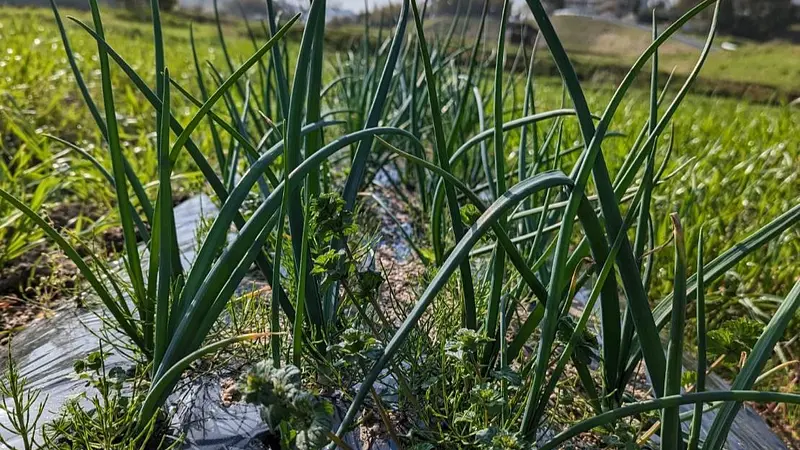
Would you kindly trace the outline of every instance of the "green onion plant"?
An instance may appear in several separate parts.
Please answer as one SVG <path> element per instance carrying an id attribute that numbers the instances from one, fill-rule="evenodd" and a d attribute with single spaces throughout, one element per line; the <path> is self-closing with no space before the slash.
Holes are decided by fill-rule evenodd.
<path id="1" fill-rule="evenodd" d="M 597 427 L 612 427 L 625 417 L 659 410 L 662 448 L 721 449 L 742 401 L 800 402 L 800 396 L 751 390 L 800 304 L 800 282 L 784 298 L 729 392 L 704 392 L 700 376 L 696 393 L 680 393 L 686 312 L 693 299 L 697 310 L 699 370 L 705 373 L 704 293 L 709 285 L 753 252 L 776 240 L 800 220 L 798 204 L 705 264 L 700 240 L 696 272 L 690 276 L 681 217 L 670 215 L 675 239 L 662 246 L 656 242 L 658 188 L 667 182 L 675 135 L 672 122 L 713 46 L 720 6 L 716 0 L 703 0 L 659 33 L 654 24 L 652 42 L 631 67 L 603 108 L 593 111 L 571 61 L 540 0 L 526 2 L 560 75 L 563 107 L 549 110 L 538 104 L 534 66 L 542 51 L 519 45 L 512 60 L 506 38 L 512 3 L 505 1 L 493 45 L 485 32 L 489 2 L 484 2 L 474 43 L 466 33 L 471 17 L 458 15 L 445 33 L 426 36 L 426 7 L 413 0 L 403 1 L 393 30 L 371 30 L 367 14 L 361 49 L 331 55 L 326 39 L 325 0 L 315 0 L 305 13 L 280 22 L 274 2 L 267 0 L 268 16 L 260 27 L 244 22 L 255 51 L 245 58 L 229 51 L 215 1 L 218 40 L 225 60 L 221 68 L 199 60 L 193 29 L 189 29 L 196 86 L 171 78 L 157 0 L 151 0 L 155 80 L 148 80 L 107 42 L 98 3 L 90 0 L 93 24 L 71 21 L 96 42 L 103 104 L 96 103 L 80 70 L 55 2 L 50 2 L 75 81 L 105 143 L 111 167 L 97 163 L 115 192 L 118 217 L 125 237 L 124 285 L 93 260 L 87 262 L 69 241 L 13 194 L 0 189 L 0 196 L 45 233 L 67 254 L 150 369 L 150 386 L 137 419 L 144 425 L 153 419 L 192 361 L 222 346 L 263 335 L 245 335 L 208 343 L 210 332 L 253 265 L 271 288 L 269 322 L 271 366 L 320 367 L 330 359 L 340 338 L 354 328 L 368 333 L 380 349 L 359 360 L 358 388 L 350 386 L 347 412 L 330 439 L 338 443 L 356 423 L 377 380 L 387 372 L 397 379 L 402 401 L 417 402 L 422 388 L 414 384 L 410 345 L 427 339 L 434 354 L 453 338 L 446 328 L 425 336 L 420 330 L 442 297 L 455 299 L 459 335 L 476 337 L 461 355 L 473 365 L 475 380 L 498 378 L 503 400 L 499 414 L 483 419 L 486 425 L 542 449 L 556 448 L 577 435 Z M 388 319 L 370 290 L 374 281 L 349 222 L 370 202 L 389 210 L 375 194 L 358 195 L 380 181 L 414 214 L 413 231 L 403 234 L 430 275 L 424 289 L 403 317 Z M 172 196 L 175 163 L 186 157 L 197 169 L 220 207 L 192 263 L 184 267 L 178 250 Z M 152 108 L 155 140 L 146 157 L 157 162 L 157 180 L 140 179 L 126 154 L 117 119 L 112 71 L 121 71 Z M 714 9 L 707 37 L 696 64 L 677 91 L 659 81 L 658 49 L 690 20 L 712 5 Z M 614 118 L 637 78 L 650 65 L 649 116 L 621 164 L 604 155 L 604 145 L 625 135 L 613 129 Z M 572 368 L 594 414 L 551 435 L 542 432 L 553 423 L 547 406 Z M 651 399 L 632 399 L 627 393 L 641 362 L 652 384 Z M 699 434 L 704 403 L 724 402 L 706 437 Z M 658 299 L 652 278 L 670 272 L 671 294 Z M 690 434 L 683 433 L 678 406 L 695 403 Z M 675 263 L 657 268 L 655 254 L 671 245 Z M 185 124 L 174 112 L 177 101 L 196 108 Z M 569 316 L 577 292 L 587 293 L 578 318 Z M 287 44 L 290 29 L 303 26 L 297 48 Z M 446 389 L 483 392 L 470 381 Z M 507 61 L 522 61 L 524 76 L 507 69 Z M 585 349 L 594 345 L 600 365 L 594 369 Z M 670 323 L 666 346 L 660 338 Z M 144 186 L 158 185 L 154 197 Z"/>

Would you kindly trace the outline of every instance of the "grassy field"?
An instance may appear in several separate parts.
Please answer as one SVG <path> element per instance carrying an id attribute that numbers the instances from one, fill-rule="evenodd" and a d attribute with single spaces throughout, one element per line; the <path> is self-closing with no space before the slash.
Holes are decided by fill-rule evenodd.
<path id="1" fill-rule="evenodd" d="M 744 237 L 780 212 L 788 209 L 800 199 L 800 183 L 796 169 L 800 136 L 793 132 L 800 124 L 800 117 L 794 108 L 743 103 L 731 99 L 691 95 L 681 109 L 681 119 L 675 123 L 675 158 L 667 171 L 683 165 L 692 169 L 669 181 L 663 195 L 656 200 L 662 212 L 676 210 L 685 218 L 689 234 L 704 222 L 721 240 L 714 245 L 722 248 L 725 241 Z M 91 125 L 91 116 L 81 100 L 71 76 L 50 11 L 41 9 L 30 10 L 4 9 L 1 31 L 5 49 L 2 60 L 4 75 L 0 80 L 0 91 L 8 101 L 4 103 L 6 154 L 12 153 L 21 138 L 15 134 L 27 132 L 28 142 L 44 155 L 57 154 L 65 146 L 40 137 L 45 132 L 94 149 L 95 157 L 103 158 L 98 135 Z M 146 102 L 134 89 L 121 71 L 114 70 L 114 84 L 125 87 L 117 101 L 126 145 L 132 156 L 153 145 L 147 133 L 154 116 Z M 154 75 L 146 69 L 153 56 L 149 25 L 116 18 L 112 12 L 108 19 L 108 41 L 154 84 Z M 646 91 L 642 90 L 628 96 L 612 129 L 627 134 L 626 138 L 609 141 L 604 150 L 612 168 L 621 164 L 647 114 Z M 197 95 L 187 24 L 179 24 L 177 16 L 165 30 L 165 38 L 171 43 L 166 49 L 166 59 L 174 78 Z M 780 293 L 788 288 L 796 275 L 790 266 L 773 274 L 756 268 L 772 266 L 764 260 L 752 265 L 757 277 L 747 276 L 749 292 Z M 68 22 L 72 45 L 93 94 L 99 99 L 96 61 L 84 57 L 93 53 L 95 45 L 90 36 Z M 213 24 L 198 24 L 194 28 L 200 61 L 207 60 L 220 69 L 225 65 Z M 229 23 L 225 29 L 228 46 L 234 60 L 242 60 L 254 49 L 243 28 Z M 105 208 L 114 196 L 99 175 L 87 169 L 81 176 L 91 185 L 80 200 L 102 201 Z M 544 78 L 539 82 L 537 96 L 541 108 L 550 109 L 559 107 L 561 90 L 555 78 Z M 590 108 L 601 108 L 613 92 L 610 84 L 601 84 L 589 91 Z M 197 178 L 196 169 L 184 158 L 175 170 L 190 184 Z M 150 158 L 131 157 L 138 170 L 155 176 L 155 162 Z M 800 245 L 796 229 L 786 237 L 789 243 L 775 261 L 792 254 Z M 193 113 L 187 102 L 178 97 L 177 117 L 188 117 Z M 574 124 L 567 123 L 565 139 L 577 144 L 578 135 Z M 521 97 L 524 82 L 522 74 L 516 74 L 514 90 Z M 666 50 L 667 55 L 683 52 L 683 44 L 674 44 Z M 659 223 L 661 238 L 668 236 L 668 222 Z M 85 12 L 65 11 L 84 20 L 89 20 Z M 210 145 L 210 136 L 200 132 L 200 142 Z M 774 77 L 775 82 L 792 82 L 792 77 Z M 521 108 L 512 104 L 509 96 L 507 108 Z M 330 80 L 335 74 L 326 71 L 325 77 Z M 667 132 L 663 146 L 670 139 Z"/>
<path id="2" fill-rule="evenodd" d="M 535 110 L 557 112 L 527 129 L 523 148 L 521 129 L 510 129 L 447 168 L 443 161 L 474 135 L 527 115 L 524 58 L 514 72 L 496 71 L 490 53 L 499 30 L 489 27 L 484 52 L 464 66 L 431 38 L 438 84 L 430 90 L 412 45 L 402 50 L 395 77 L 380 78 L 390 46 L 348 47 L 361 36 L 355 27 L 332 30 L 325 45 L 301 46 L 299 26 L 287 33 L 285 72 L 298 84 L 284 91 L 272 84 L 276 65 L 265 52 L 262 65 L 248 59 L 267 40 L 255 23 L 255 46 L 241 21 L 222 23 L 230 68 L 214 23 L 194 24 L 193 35 L 207 93 L 198 84 L 188 24 L 181 16 L 163 16 L 164 59 L 173 87 L 167 108 L 158 113 L 119 67 L 103 68 L 94 38 L 65 19 L 72 51 L 94 101 L 104 110 L 103 93 L 113 92 L 119 137 L 107 146 L 76 84 L 51 10 L 0 8 L 0 187 L 43 215 L 77 247 L 74 258 L 84 257 L 114 231 L 128 239 L 99 258 L 138 258 L 133 237 L 161 256 L 145 277 L 134 263 L 126 265 L 135 312 L 115 318 L 118 327 L 138 346 L 136 363 L 146 381 L 129 401 L 124 433 L 137 431 L 135 420 L 161 420 L 157 411 L 187 366 L 186 359 L 220 352 L 219 338 L 230 344 L 266 336 L 244 333 L 275 331 L 268 344 L 245 348 L 267 362 L 243 361 L 251 370 L 242 384 L 246 400 L 271 408 L 264 396 L 283 403 L 281 426 L 309 426 L 301 439 L 333 439 L 323 393 L 344 391 L 356 413 L 368 394 L 391 439 L 447 447 L 511 448 L 539 424 L 530 414 L 564 430 L 584 419 L 647 399 L 647 392 L 623 398 L 637 354 L 599 344 L 590 334 L 626 341 L 621 316 L 613 327 L 604 311 L 631 297 L 632 282 L 644 287 L 644 303 L 630 307 L 663 325 L 648 306 L 660 303 L 688 311 L 686 322 L 670 332 L 669 370 L 660 374 L 667 396 L 696 383 L 673 377 L 680 351 L 697 352 L 694 315 L 698 300 L 686 283 L 699 252 L 707 264 L 800 203 L 800 110 L 778 102 L 750 103 L 730 96 L 688 94 L 654 144 L 648 170 L 636 170 L 618 199 L 607 183 L 620 180 L 633 155 L 644 154 L 637 142 L 652 113 L 664 115 L 701 51 L 680 41 L 667 44 L 660 56 L 662 74 L 677 69 L 658 111 L 653 111 L 646 66 L 639 83 L 625 95 L 601 145 L 610 181 L 577 165 L 589 114 L 558 109 L 572 107 L 560 78 L 535 76 Z M 781 304 L 797 303 L 800 228 L 791 226 L 704 286 L 706 319 L 716 371 L 731 379 L 775 367 L 768 388 L 796 393 L 792 362 L 799 357 L 800 315 Z M 800 90 L 799 48 L 785 43 L 742 43 L 737 52 L 711 51 L 697 89 L 706 92 L 727 84 L 763 86 L 787 96 Z M 554 23 L 577 66 L 628 67 L 647 45 L 649 32 L 556 17 Z M 173 201 L 203 192 L 224 206 L 218 223 L 208 226 L 198 261 L 185 276 L 167 263 L 172 257 L 169 215 Z M 111 10 L 103 11 L 106 40 L 154 91 L 158 87 L 152 25 Z M 54 247 L 17 205 L 0 201 L 0 270 L 7 274 L 21 267 L 20 260 L 35 254 L 34 268 Z M 378 240 L 371 230 L 405 221 L 394 237 L 410 244 L 412 258 L 398 302 L 388 275 L 365 265 Z M 229 299 L 253 261 L 274 287 L 285 289 L 243 324 L 216 318 L 234 313 L 242 298 Z M 649 236 L 631 266 L 603 264 L 603 252 L 619 252 L 621 239 L 611 231 L 609 200 L 623 217 L 639 217 L 627 233 L 632 244 Z M 424 422 L 422 434 L 398 437 L 378 395 L 367 390 L 384 368 L 397 377 L 401 399 L 390 405 L 402 426 Z M 660 417 L 655 412 L 595 433 L 635 443 L 657 420 L 674 427 L 678 411 L 662 405 Z M 216 135 L 181 89 L 204 98 L 244 63 L 253 63 L 242 80 L 229 82 L 216 107 Z M 585 85 L 588 111 L 600 116 L 614 95 L 615 83 L 599 75 Z M 363 183 L 349 184 L 359 173 L 356 134 L 370 122 L 386 133 L 363 162 Z M 143 186 L 143 197 L 126 206 L 110 181 L 123 173 L 122 156 Z M 535 189 L 529 201 L 509 215 L 491 207 L 462 239 L 457 229 L 476 220 L 481 202 L 517 201 L 521 189 Z M 603 212 L 600 220 L 564 187 L 574 181 L 556 173 L 541 174 L 551 168 L 586 174 L 588 204 Z M 578 289 L 603 302 L 603 320 L 566 314 Z M 212 177 L 183 151 L 174 126 L 195 126 L 189 136 L 215 173 Z M 37 299 L 42 290 L 6 285 L 0 296 L 45 309 L 56 306 Z M 490 245 L 502 236 L 518 239 L 517 261 L 502 246 L 462 263 L 472 246 Z M 640 339 L 648 368 L 661 348 L 658 331 L 637 323 L 655 339 Z M 581 220 L 559 240 L 561 212 L 540 212 L 567 206 Z M 118 307 L 128 301 L 93 283 L 106 307 Z M 420 158 L 438 170 L 442 188 L 415 169 Z M 280 382 L 295 398 L 277 400 L 261 390 Z M 337 160 L 312 156 L 339 145 L 351 151 Z M 800 415 L 791 407 L 778 417 L 791 433 Z M 303 189 L 281 191 L 280 178 L 302 177 Z M 301 127 L 323 119 L 339 121 L 303 136 Z M 375 98 L 388 103 L 379 119 L 370 117 Z M 644 191 L 652 192 L 647 214 L 636 212 Z M 471 234 L 491 227 L 490 237 L 465 243 Z M 601 352 L 604 363 L 590 370 L 586 358 Z M 530 269 L 521 275 L 514 268 L 523 252 Z M 257 258 L 265 255 L 278 263 L 273 273 Z M 62 11 L 86 22 L 92 23 L 88 12 Z M 242 233 L 229 244 L 224 240 L 234 225 Z M 433 20 L 423 27 L 434 34 L 444 25 Z M 564 409 L 544 410 L 551 395 Z M 552 64 L 546 52 L 540 52 L 535 63 Z M 131 211 L 148 223 L 135 229 Z M 3 322 L 2 337 L 20 324 Z M 590 26 L 592 38 L 572 32 Z M 378 263 L 398 263 L 379 252 Z M 157 206 L 159 213 L 148 217 L 146 205 Z M 508 44 L 509 62 L 519 48 Z M 545 281 L 538 292 L 531 276 Z M 526 157 L 532 167 L 516 171 Z M 464 84 L 470 66 L 473 87 Z M 298 440 L 280 448 L 301 448 Z M 741 352 L 751 355 L 743 369 Z M 459 49 L 469 55 L 469 41 Z"/>
<path id="3" fill-rule="evenodd" d="M 780 91 L 794 95 L 800 92 L 800 46 L 787 41 L 755 42 L 720 35 L 716 43 L 731 41 L 738 43 L 736 51 L 725 51 L 718 47 L 709 57 L 700 76 L 701 80 L 750 84 L 776 88 Z M 650 31 L 633 27 L 612 24 L 580 17 L 563 17 L 555 17 L 554 24 L 557 30 L 566 40 L 565 48 L 578 54 L 577 59 L 586 58 L 587 62 L 595 61 L 599 65 L 612 65 L 628 67 L 646 46 L 649 40 Z M 688 36 L 696 45 L 690 45 L 684 42 L 676 41 L 665 47 L 661 57 L 661 66 L 667 73 L 674 68 L 677 74 L 688 74 L 694 64 L 699 50 L 696 42 L 703 42 L 695 34 Z"/>
<path id="4" fill-rule="evenodd" d="M 790 41 L 776 39 L 768 42 L 759 42 L 719 35 L 715 50 L 710 54 L 697 83 L 696 90 L 705 93 L 743 98 L 763 102 L 767 101 L 788 102 L 800 96 L 800 46 Z M 600 83 L 618 82 L 650 41 L 650 31 L 631 24 L 622 24 L 580 16 L 554 16 L 552 22 L 580 75 L 588 81 L 594 80 Z M 694 34 L 687 34 L 680 40 L 672 40 L 661 47 L 661 71 L 666 75 L 673 71 L 680 77 L 691 72 L 703 41 Z M 333 40 L 349 43 L 361 39 L 363 32 L 359 25 L 343 25 L 332 29 Z M 425 22 L 429 35 L 446 35 L 453 23 L 453 18 L 433 18 Z M 487 20 L 485 36 L 490 44 L 496 38 L 499 24 L 496 18 Z M 543 58 L 537 68 L 538 73 L 557 77 L 557 70 L 547 58 Z M 478 18 L 474 17 L 466 26 L 466 35 L 473 39 L 477 34 Z M 736 42 L 737 48 L 734 52 L 720 49 L 719 42 Z M 536 30 L 532 26 L 527 32 L 528 48 Z M 462 31 L 463 22 L 457 23 L 455 36 L 458 41 Z M 517 44 L 510 44 L 508 53 L 513 54 L 517 51 Z M 377 30 L 371 33 L 377 39 Z M 546 47 L 542 42 L 540 46 L 543 51 Z"/>

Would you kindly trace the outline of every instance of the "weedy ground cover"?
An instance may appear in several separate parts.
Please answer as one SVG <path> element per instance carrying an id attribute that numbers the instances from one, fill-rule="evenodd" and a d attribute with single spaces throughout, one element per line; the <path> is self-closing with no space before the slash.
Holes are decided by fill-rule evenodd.
<path id="1" fill-rule="evenodd" d="M 481 57 L 482 25 L 474 42 L 452 50 L 459 38 L 455 22 L 447 34 L 425 39 L 425 11 L 414 1 L 404 2 L 394 28 L 378 30 L 378 47 L 367 23 L 361 47 L 331 55 L 325 44 L 325 0 L 317 0 L 304 15 L 298 44 L 287 39 L 300 16 L 279 18 L 269 1 L 270 17 L 231 40 L 220 24 L 183 30 L 163 26 L 154 0 L 151 23 L 126 26 L 109 19 L 93 0 L 89 17 L 66 19 L 53 3 L 54 28 L 46 42 L 20 44 L 20 61 L 42 52 L 59 52 L 40 69 L 57 73 L 48 98 L 22 82 L 34 73 L 19 65 L 10 90 L 27 121 L 49 128 L 24 134 L 42 153 L 61 147 L 70 153 L 60 177 L 34 164 L 40 181 L 52 176 L 80 187 L 47 194 L 59 198 L 95 198 L 113 208 L 122 238 L 122 279 L 73 232 L 55 229 L 38 211 L 45 202 L 10 178 L 0 189 L 2 200 L 67 255 L 129 343 L 133 372 L 106 374 L 102 351 L 75 368 L 99 389 L 94 420 L 74 405 L 46 438 L 67 446 L 86 442 L 122 448 L 160 441 L 167 397 L 197 360 L 253 340 L 241 385 L 246 401 L 262 405 L 272 448 L 315 448 L 342 444 L 343 436 L 372 413 L 396 443 L 439 447 L 555 448 L 592 429 L 631 445 L 656 429 L 663 448 L 721 448 L 742 401 L 798 403 L 797 394 L 752 391 L 757 382 L 792 365 L 800 292 L 792 259 L 798 248 L 797 114 L 789 107 L 755 106 L 688 95 L 714 43 L 713 21 L 696 65 L 680 84 L 650 71 L 650 90 L 631 91 L 632 82 L 658 66 L 658 49 L 693 16 L 715 3 L 707 0 L 661 31 L 654 26 L 652 40 L 616 90 L 585 91 L 540 2 L 528 1 L 551 55 L 516 52 L 519 70 L 508 72 L 503 58 Z M 380 180 L 393 203 L 414 219 L 401 234 L 426 272 L 411 302 L 387 301 L 386 272 L 373 255 L 376 241 L 369 218 L 360 213 L 370 199 L 398 224 L 397 213 L 377 196 L 358 195 Z M 221 207 L 218 215 L 206 229 L 195 260 L 186 267 L 179 260 L 173 205 L 177 190 L 209 192 Z M 735 354 L 735 342 L 748 356 L 733 373 L 731 392 L 703 392 L 708 343 L 722 356 Z M 231 301 L 251 267 L 270 285 L 269 304 Z M 679 415 L 683 403 L 720 409 L 706 437 L 699 434 L 701 414 Z M 348 411 L 336 429 L 332 428 L 330 391 L 343 391 Z M 754 324 L 709 335 L 704 330 L 731 316 L 752 318 Z M 532 70 L 540 58 L 553 58 L 561 80 L 535 78 Z M 697 354 L 699 368 L 689 394 L 681 357 L 685 350 Z M 487 37 L 497 55 L 506 55 L 505 28 L 511 8 L 507 2 L 496 38 Z M 384 399 L 372 386 L 387 375 L 395 381 L 398 400 Z M 639 397 L 629 393 L 641 369 L 646 370 L 653 388 Z M 0 31 L 23 43 L 31 37 L 18 21 Z M 121 433 L 97 431 L 92 420 L 113 421 Z M 8 412 L 30 409 L 20 394 Z M 556 405 L 579 398 L 564 415 Z M 81 107 L 61 109 L 53 96 Z M 21 419 L 16 431 L 25 435 L 31 426 Z M 245 322 L 232 319 L 248 303 Z M 691 433 L 681 432 L 681 421 L 692 420 Z M 455 64 L 462 53 L 470 55 L 467 65 Z M 33 153 L 16 144 L 12 155 Z"/>

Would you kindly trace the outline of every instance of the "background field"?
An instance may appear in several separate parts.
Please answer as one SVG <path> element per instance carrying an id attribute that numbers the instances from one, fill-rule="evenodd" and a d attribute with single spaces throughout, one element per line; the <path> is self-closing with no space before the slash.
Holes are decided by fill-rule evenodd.
<path id="1" fill-rule="evenodd" d="M 717 37 L 715 47 L 702 70 L 695 91 L 715 95 L 722 95 L 758 101 L 788 102 L 800 97 L 800 45 L 788 38 L 762 42 L 722 35 Z M 610 19 L 571 15 L 555 15 L 551 20 L 579 73 L 584 79 L 607 83 L 619 81 L 649 42 L 651 33 L 648 27 Z M 684 34 L 677 36 L 662 46 L 660 70 L 666 75 L 674 70 L 679 78 L 689 73 L 695 62 L 703 41 L 701 24 L 695 24 L 696 34 Z M 345 24 L 332 27 L 329 39 L 340 39 L 348 43 L 362 38 L 363 32 L 360 24 Z M 425 22 L 428 35 L 446 35 L 454 20 L 448 17 L 433 17 Z M 535 23 L 530 21 L 522 31 L 520 22 L 511 25 L 516 40 L 524 39 L 529 49 L 536 33 Z M 487 52 L 492 50 L 491 44 L 497 37 L 498 21 L 490 18 L 486 25 L 485 38 L 489 45 Z M 541 58 L 536 69 L 539 74 L 558 76 L 550 58 Z M 466 35 L 471 38 L 477 35 L 478 17 L 472 17 L 466 25 Z M 382 22 L 374 12 L 370 17 L 371 21 L 388 26 L 393 22 L 384 16 Z M 737 50 L 723 50 L 720 45 L 724 42 L 735 44 Z M 464 19 L 456 25 L 456 42 L 461 33 Z M 509 44 L 509 54 L 516 53 L 518 42 Z M 377 38 L 377 31 L 373 30 L 373 36 Z M 546 48 L 542 41 L 540 48 Z"/>

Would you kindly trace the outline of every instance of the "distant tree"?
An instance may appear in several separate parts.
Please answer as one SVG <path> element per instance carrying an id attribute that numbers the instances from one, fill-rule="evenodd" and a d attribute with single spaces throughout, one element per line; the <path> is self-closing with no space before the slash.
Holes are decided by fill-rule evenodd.
<path id="1" fill-rule="evenodd" d="M 267 10 L 265 1 L 261 0 L 241 0 L 237 2 L 238 4 L 239 12 L 246 17 L 259 19 L 267 16 Z M 237 7 L 235 3 L 230 6 Z"/>
<path id="2" fill-rule="evenodd" d="M 504 4 L 504 0 L 435 0 L 431 3 L 431 7 L 434 14 L 442 16 L 452 16 L 456 14 L 474 16 L 480 16 L 483 8 L 484 1 L 489 1 L 489 8 L 488 12 L 489 16 L 498 17 L 502 14 L 502 9 Z"/>
<path id="3" fill-rule="evenodd" d="M 150 0 L 122 0 L 122 6 L 129 11 L 140 12 L 144 14 L 149 10 L 150 6 Z M 178 0 L 159 0 L 159 9 L 162 11 L 169 11 L 174 10 L 178 3 Z"/>
<path id="4" fill-rule="evenodd" d="M 231 0 L 220 3 L 221 12 L 225 11 L 231 15 L 241 16 L 243 15 L 248 18 L 257 19 L 265 18 L 267 14 L 266 2 L 263 0 Z M 277 14 L 281 15 L 285 18 L 300 12 L 299 6 L 288 1 L 274 0 L 272 2 Z"/>
<path id="5" fill-rule="evenodd" d="M 792 0 L 727 0 L 720 3 L 720 13 L 718 21 L 718 28 L 720 32 L 740 37 L 763 40 L 778 36 L 785 32 L 793 20 L 793 9 Z M 677 10 L 684 11 L 696 4 L 697 0 L 683 0 Z M 710 18 L 711 11 L 707 10 L 705 14 L 705 18 Z"/>
<path id="6" fill-rule="evenodd" d="M 737 36 L 759 39 L 767 39 L 782 34 L 792 22 L 792 5 L 791 0 L 730 0 L 722 3 L 721 31 L 730 33 Z"/>
<path id="7" fill-rule="evenodd" d="M 395 2 L 371 7 L 366 15 L 370 26 L 377 27 L 391 27 L 396 24 L 401 11 L 401 3 Z M 365 20 L 365 12 L 362 11 L 356 14 L 351 11 L 334 4 L 332 8 L 328 7 L 327 13 L 331 18 L 328 23 L 334 26 L 339 26 L 347 24 L 363 24 Z"/>
<path id="8" fill-rule="evenodd" d="M 122 0 L 122 6 L 126 9 L 130 11 L 134 11 L 143 10 L 147 7 L 144 0 Z"/>
<path id="9" fill-rule="evenodd" d="M 370 9 L 369 14 L 369 21 L 371 26 L 378 26 L 391 27 L 396 23 L 401 11 L 401 3 L 396 3 L 394 4 L 388 4 L 384 6 L 380 6 Z M 357 23 L 363 23 L 364 19 L 364 13 L 362 12 L 358 17 Z"/>

